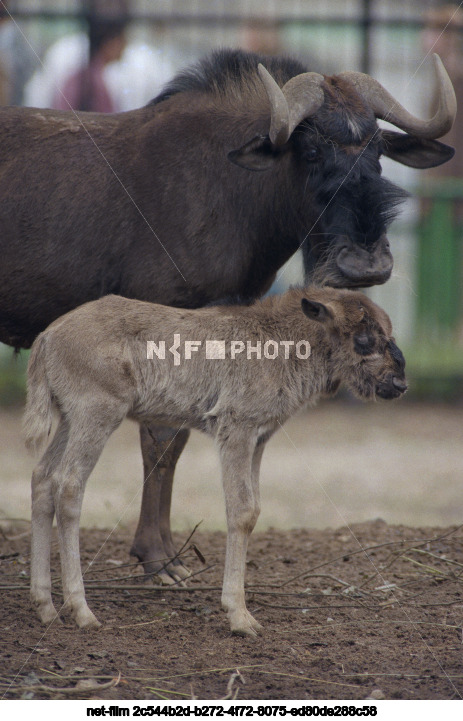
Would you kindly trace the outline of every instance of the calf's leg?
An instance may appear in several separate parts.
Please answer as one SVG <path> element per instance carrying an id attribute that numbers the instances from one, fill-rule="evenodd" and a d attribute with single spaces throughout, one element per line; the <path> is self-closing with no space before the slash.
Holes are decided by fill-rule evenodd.
<path id="1" fill-rule="evenodd" d="M 73 417 L 71 422 L 68 442 L 59 467 L 53 479 L 53 494 L 58 530 L 64 602 L 65 607 L 70 610 L 73 618 L 80 628 L 97 628 L 100 624 L 86 603 L 80 560 L 79 543 L 79 525 L 82 502 L 86 482 L 98 459 L 109 436 L 125 416 L 125 412 L 118 415 L 116 410 L 107 409 L 105 415 L 98 415 L 98 409 L 87 408 L 84 417 L 79 418 Z"/>
<path id="2" fill-rule="evenodd" d="M 55 511 L 52 488 L 52 480 L 53 474 L 62 457 L 66 446 L 68 435 L 68 426 L 64 420 L 60 420 L 54 438 L 33 472 L 32 479 L 31 568 L 31 600 L 36 609 L 40 619 L 43 623 L 48 624 L 59 618 L 53 603 L 51 594 L 50 553 L 52 524 Z"/>
<path id="3" fill-rule="evenodd" d="M 249 537 L 255 525 L 260 511 L 258 482 L 259 466 L 263 448 L 256 446 L 255 434 L 232 431 L 221 447 L 222 478 L 225 498 L 227 525 L 227 539 L 222 600 L 222 605 L 228 616 L 232 632 L 244 635 L 256 636 L 261 626 L 246 609 L 244 586 L 247 546 Z"/>
<path id="4" fill-rule="evenodd" d="M 172 539 L 170 525 L 170 513 L 173 481 L 176 464 L 189 437 L 189 429 L 175 429 L 150 425 L 140 425 L 140 435 L 144 472 L 144 481 L 140 517 L 130 553 L 141 561 L 146 574 L 156 574 L 164 584 L 171 584 L 188 577 L 190 573 L 179 559 L 169 562 L 176 554 Z"/>

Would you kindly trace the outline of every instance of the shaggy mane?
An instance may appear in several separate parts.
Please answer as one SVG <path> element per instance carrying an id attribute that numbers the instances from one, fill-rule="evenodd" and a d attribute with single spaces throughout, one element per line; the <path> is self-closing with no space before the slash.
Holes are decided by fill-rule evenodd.
<path id="1" fill-rule="evenodd" d="M 233 86 L 243 89 L 249 81 L 253 82 L 257 76 L 257 66 L 261 62 L 279 83 L 283 84 L 296 75 L 306 72 L 306 68 L 298 61 L 287 57 L 266 56 L 240 50 L 222 49 L 213 52 L 194 65 L 180 72 L 168 83 L 157 97 L 150 101 L 149 105 L 155 105 L 179 93 L 193 91 L 209 93 L 225 94 Z"/>

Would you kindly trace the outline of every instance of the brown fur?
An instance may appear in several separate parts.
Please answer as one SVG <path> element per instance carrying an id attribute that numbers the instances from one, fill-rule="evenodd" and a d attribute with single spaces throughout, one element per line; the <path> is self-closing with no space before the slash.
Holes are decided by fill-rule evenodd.
<path id="1" fill-rule="evenodd" d="M 222 601 L 234 632 L 254 635 L 260 627 L 244 607 L 244 576 L 247 541 L 259 514 L 259 464 L 266 441 L 294 412 L 321 395 L 331 394 L 342 380 L 357 396 L 373 399 L 380 389 L 383 397 L 396 397 L 406 389 L 403 358 L 391 338 L 392 327 L 387 314 L 361 293 L 324 288 L 310 288 L 268 298 L 249 307 L 227 306 L 182 310 L 111 295 L 77 308 L 53 323 L 34 342 L 29 365 L 28 396 L 24 425 L 27 446 L 35 446 L 49 434 L 53 406 L 59 414 L 56 434 L 32 475 L 32 549 L 31 596 L 42 622 L 49 623 L 57 616 L 51 598 L 49 555 L 51 524 L 56 512 L 60 542 L 64 597 L 79 627 L 99 625 L 86 603 L 78 553 L 79 518 L 85 483 L 111 433 L 126 416 L 138 421 L 180 429 L 195 428 L 214 436 L 220 453 L 227 515 L 228 535 Z M 253 342 L 310 341 L 311 353 L 308 359 L 297 358 L 294 345 L 286 360 L 282 351 L 275 359 L 229 355 L 230 342 L 239 340 Z M 174 365 L 174 355 L 167 351 L 165 359 L 147 359 L 147 341 L 165 341 L 168 350 L 177 334 L 181 337 L 181 365 Z M 205 358 L 206 340 L 226 340 L 227 355 L 223 360 Z M 202 341 L 202 347 L 185 359 L 182 344 L 189 340 Z M 372 353 L 356 348 L 360 342 L 374 344 Z"/>

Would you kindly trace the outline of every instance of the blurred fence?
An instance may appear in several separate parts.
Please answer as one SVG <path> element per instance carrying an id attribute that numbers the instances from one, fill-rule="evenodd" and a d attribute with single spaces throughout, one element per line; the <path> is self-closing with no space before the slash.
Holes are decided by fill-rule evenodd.
<path id="1" fill-rule="evenodd" d="M 235 0 L 110 0 L 106 7 L 118 9 L 127 23 L 127 47 L 119 64 L 118 97 L 121 111 L 149 102 L 173 73 L 216 47 L 237 46 L 258 52 L 287 53 L 300 58 L 312 70 L 329 73 L 350 69 L 371 73 L 413 112 L 424 117 L 429 114 L 432 78 L 429 61 L 423 64 L 422 34 L 427 11 L 440 4 L 431 0 Z M 372 295 L 391 315 L 399 342 L 410 350 L 411 365 L 417 376 L 463 378 L 463 304 L 462 295 L 463 265 L 461 215 L 459 209 L 463 202 L 463 178 L 435 178 L 423 186 L 423 173 L 385 160 L 384 174 L 410 191 L 412 197 L 391 230 L 395 267 L 393 278 L 384 286 L 373 290 Z M 67 37 L 71 53 L 72 39 L 88 34 L 99 0 L 0 0 L 0 74 L 3 59 L 7 68 L 15 65 L 8 53 L 14 52 L 17 62 L 23 52 L 27 58 L 16 79 L 15 97 L 23 104 L 38 104 L 43 83 L 50 84 L 51 58 L 58 44 Z M 0 349 L 0 401 L 11 381 L 2 383 L 1 377 L 13 373 L 10 359 Z M 295 271 L 286 275 L 297 280 L 297 262 Z M 9 41 L 2 43 L 7 29 Z"/>
<path id="2" fill-rule="evenodd" d="M 95 8 L 121 8 L 118 14 L 130 23 L 134 31 L 144 30 L 155 38 L 158 46 L 165 52 L 176 51 L 180 58 L 197 57 L 212 47 L 222 44 L 242 45 L 253 31 L 262 33 L 261 41 L 267 42 L 272 29 L 276 34 L 276 43 L 281 50 L 289 50 L 293 54 L 313 58 L 322 69 L 344 69 L 348 65 L 364 72 L 373 72 L 378 63 L 399 61 L 405 74 L 412 60 L 409 56 L 413 43 L 404 42 L 419 33 L 423 25 L 423 12 L 437 4 L 431 0 L 326 0 L 190 0 L 44 0 L 3 0 L 0 4 L 0 16 L 12 17 L 24 28 L 28 27 L 32 43 L 40 56 L 53 37 L 59 36 L 68 23 L 85 27 L 95 16 Z M 390 33 L 394 34 L 395 54 L 385 57 L 383 53 L 385 40 Z"/>

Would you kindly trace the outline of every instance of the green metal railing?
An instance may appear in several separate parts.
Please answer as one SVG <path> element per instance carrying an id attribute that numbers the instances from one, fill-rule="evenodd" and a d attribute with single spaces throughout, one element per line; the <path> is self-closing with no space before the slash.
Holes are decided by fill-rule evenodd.
<path id="1" fill-rule="evenodd" d="M 417 312 L 418 330 L 439 336 L 457 333 L 463 320 L 463 300 L 462 291 L 463 267 L 463 179 L 446 178 L 433 181 L 418 189 L 418 193 L 422 200 L 422 215 L 417 228 L 418 237 L 417 280 Z"/>
<path id="2" fill-rule="evenodd" d="M 463 291 L 463 178 L 433 178 L 417 189 L 413 189 L 413 195 L 421 198 L 421 214 L 415 232 L 418 239 L 416 265 L 416 289 L 415 314 L 416 322 L 414 338 L 410 347 L 405 349 L 410 380 L 410 392 L 416 398 L 433 399 L 442 401 L 459 402 L 463 399 Z"/>

